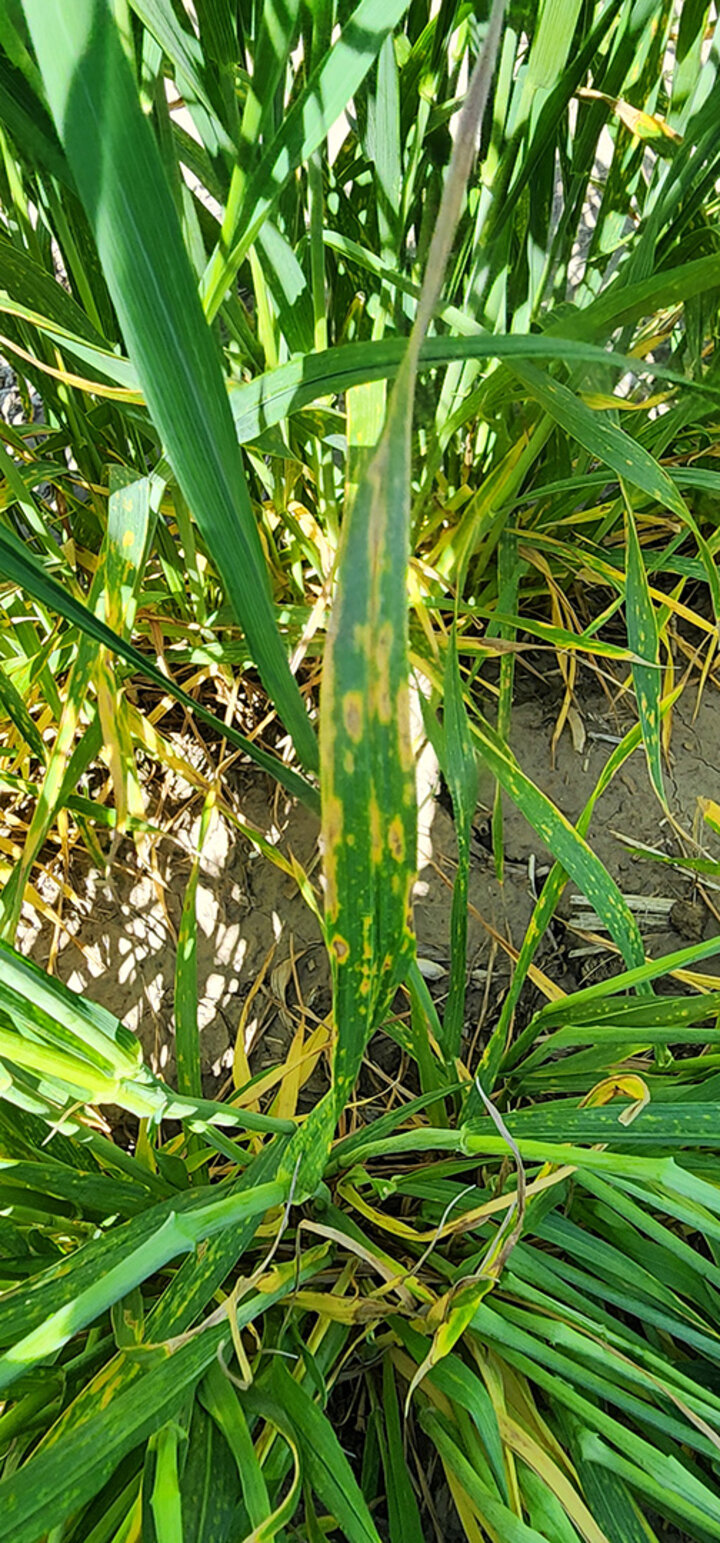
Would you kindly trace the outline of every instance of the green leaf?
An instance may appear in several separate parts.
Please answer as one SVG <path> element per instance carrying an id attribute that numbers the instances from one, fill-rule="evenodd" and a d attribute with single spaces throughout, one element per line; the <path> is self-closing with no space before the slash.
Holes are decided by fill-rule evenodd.
<path id="1" fill-rule="evenodd" d="M 120 776 L 115 775 L 118 828 L 123 831 L 127 822 L 128 787 L 132 788 L 136 776 L 134 758 L 126 727 L 125 704 L 116 700 L 116 687 L 102 649 L 95 647 L 93 638 L 82 636 L 67 680 L 58 729 L 20 860 L 3 892 L 0 906 L 4 935 L 14 938 L 26 886 L 34 864 L 57 815 L 66 786 L 73 745 L 76 739 L 91 679 L 95 672 L 102 728 L 107 746 L 121 765 Z M 111 468 L 107 529 L 91 588 L 88 609 L 122 638 L 131 631 L 136 611 L 137 595 L 155 522 L 150 481 L 118 467 Z"/>
<path id="2" fill-rule="evenodd" d="M 599 982 L 575 992 L 560 1001 L 546 1004 L 536 1016 L 536 1026 L 545 1028 L 556 1020 L 591 1021 L 596 1014 L 637 1012 L 641 1019 L 645 1016 L 645 1004 L 623 1002 L 619 994 L 681 969 L 691 969 L 695 964 L 720 953 L 720 934 L 645 963 L 640 966 L 624 971 L 608 980 Z M 706 1005 L 712 1013 L 713 998 L 711 994 L 709 1001 L 704 997 L 688 999 L 683 1003 L 647 1003 L 647 1010 L 652 1015 L 651 1020 L 666 1021 L 662 1014 L 688 1013 L 693 1016 L 697 1007 L 703 1016 Z"/>
<path id="3" fill-rule="evenodd" d="M 622 1477 L 628 1477 L 631 1488 L 646 1486 L 638 1481 L 639 1474 L 647 1475 L 647 1493 L 659 1497 L 663 1483 L 666 1497 L 673 1496 L 673 1509 L 697 1526 L 702 1523 L 715 1538 L 720 1532 L 720 1497 L 675 1455 L 669 1455 L 606 1412 L 598 1400 L 607 1395 L 615 1405 L 632 1405 L 644 1428 L 654 1424 L 656 1428 L 676 1424 L 675 1420 L 663 1415 L 657 1407 L 625 1396 L 618 1383 L 586 1373 L 569 1358 L 545 1346 L 535 1346 L 532 1334 L 483 1304 L 475 1313 L 474 1330 L 499 1348 L 510 1363 L 540 1386 L 552 1399 L 582 1418 L 592 1450 L 596 1443 L 615 1458 L 615 1471 Z M 592 1401 L 572 1385 L 579 1381 L 592 1395 Z"/>
<path id="4" fill-rule="evenodd" d="M 649 1448 L 650 1462 L 640 1463 L 634 1462 L 592 1432 L 585 1432 L 580 1439 L 580 1447 L 585 1460 L 596 1464 L 626 1483 L 629 1488 L 647 1496 L 655 1508 L 690 1525 L 698 1536 L 707 1536 L 714 1539 L 720 1538 L 720 1497 L 707 1486 L 699 1484 L 675 1457 L 663 1455 L 664 1461 L 659 1463 L 654 1452 Z"/>
<path id="5" fill-rule="evenodd" d="M 56 1525 L 74 1512 L 102 1487 L 124 1457 L 175 1414 L 215 1355 L 227 1328 L 225 1324 L 193 1338 L 171 1353 L 162 1346 L 143 1375 L 141 1397 L 137 1386 L 115 1391 L 103 1406 L 97 1402 L 91 1417 L 78 1427 L 67 1432 L 63 1439 L 42 1449 L 0 1483 L 0 1543 L 35 1543 L 46 1530 L 50 1509 Z"/>
<path id="6" fill-rule="evenodd" d="M 180 1436 L 184 1434 L 175 1422 L 171 1420 L 152 1433 L 146 1449 L 143 1479 L 143 1532 L 149 1543 L 184 1543 L 182 1508 L 178 1472 L 178 1449 Z"/>
<path id="7" fill-rule="evenodd" d="M 590 901 L 620 949 L 628 966 L 640 966 L 644 961 L 644 950 L 636 922 L 617 885 L 582 836 L 522 771 L 508 747 L 485 722 L 473 721 L 472 728 L 481 753 L 493 774 L 555 857 Z"/>
<path id="8" fill-rule="evenodd" d="M 60 1283 L 65 1302 L 28 1333 L 19 1338 L 0 1358 L 0 1388 L 8 1387 L 30 1368 L 49 1358 L 76 1333 L 90 1324 L 116 1301 L 179 1255 L 192 1251 L 202 1241 L 220 1230 L 259 1215 L 286 1199 L 286 1185 L 274 1182 L 210 1200 L 200 1192 L 193 1207 L 182 1208 L 179 1200 L 163 1209 L 155 1208 L 157 1215 L 148 1212 L 124 1228 L 126 1245 L 116 1263 L 98 1271 L 97 1260 L 102 1251 L 91 1244 L 74 1255 L 66 1280 Z M 71 1295 L 66 1289 L 77 1276 L 78 1261 L 89 1268 L 90 1283 Z M 139 1236 L 136 1246 L 130 1247 L 131 1229 Z M 113 1239 L 113 1252 L 117 1254 L 118 1233 L 110 1234 Z"/>
<path id="9" fill-rule="evenodd" d="M 660 666 L 658 628 L 631 504 L 626 500 L 627 562 L 626 589 L 626 615 L 629 647 L 637 657 L 632 666 L 636 698 L 651 782 L 662 804 L 666 805 L 663 782 L 660 731 L 660 705 L 662 689 L 662 674 Z"/>
<path id="10" fill-rule="evenodd" d="M 227 1443 L 218 1427 L 197 1398 L 194 1402 L 188 1442 L 187 1456 L 181 1480 L 184 1534 L 184 1543 L 217 1543 L 217 1539 L 231 1536 L 231 1526 L 236 1523 L 238 1503 L 238 1483 L 236 1466 Z"/>
<path id="11" fill-rule="evenodd" d="M 124 1458 L 181 1408 L 198 1380 L 216 1360 L 219 1349 L 229 1336 L 227 1320 L 206 1327 L 201 1335 L 185 1336 L 185 1332 L 249 1242 L 257 1222 L 252 1219 L 211 1238 L 203 1255 L 192 1255 L 164 1293 L 147 1324 L 147 1347 L 140 1354 L 115 1356 L 82 1390 L 65 1420 L 58 1422 L 42 1447 L 0 1485 L 0 1538 L 5 1543 L 36 1543 L 52 1496 L 53 1513 L 60 1521 L 96 1494 Z M 314 1250 L 299 1260 L 278 1269 L 279 1282 L 265 1293 L 242 1299 L 236 1307 L 238 1326 L 242 1330 L 322 1267 L 327 1250 Z M 233 1462 L 224 1441 L 217 1467 L 213 1466 L 211 1495 L 191 1491 L 192 1521 L 233 1510 L 224 1453 Z M 245 1177 L 247 1181 L 268 1179 L 274 1153 L 264 1152 Z M 186 1543 L 214 1543 L 215 1534 L 194 1530 L 185 1508 Z M 193 1442 L 183 1478 L 192 1476 Z M 172 1341 L 164 1346 L 160 1340 L 169 1335 Z"/>
<path id="12" fill-rule="evenodd" d="M 645 1517 L 641 1518 L 638 1508 L 622 1478 L 611 1469 L 599 1467 L 586 1459 L 580 1451 L 572 1451 L 584 1493 L 594 1516 L 607 1534 L 609 1543 L 659 1543 L 656 1533 L 651 1531 Z"/>
<path id="13" fill-rule="evenodd" d="M 423 1532 L 415 1494 L 409 1476 L 402 1436 L 401 1418 L 394 1370 L 390 1358 L 386 1355 L 383 1361 L 382 1394 L 384 1415 L 384 1440 L 381 1447 L 385 1476 L 390 1539 L 392 1543 L 422 1543 Z"/>
<path id="14" fill-rule="evenodd" d="M 234 1457 L 249 1520 L 253 1528 L 261 1527 L 272 1513 L 265 1479 L 253 1444 L 242 1403 L 228 1378 L 216 1362 L 208 1370 L 199 1389 L 199 1397 L 224 1435 L 228 1446 Z"/>
<path id="15" fill-rule="evenodd" d="M 290 361 L 243 385 L 231 384 L 230 397 L 238 438 L 242 444 L 257 438 L 263 430 L 310 403 L 331 393 L 339 393 L 355 385 L 396 375 L 407 346 L 403 338 L 386 337 L 357 344 L 346 344 Z M 641 362 L 585 341 L 538 334 L 510 336 L 434 336 L 425 339 L 420 348 L 420 366 L 425 369 L 455 361 L 496 358 L 516 362 L 527 359 L 560 360 L 572 365 L 585 363 L 640 370 Z M 673 485 L 668 475 L 647 455 L 651 467 L 655 468 L 652 487 L 657 487 L 659 477 Z M 664 368 L 643 362 L 641 367 L 659 378 L 669 378 Z M 563 387 L 574 406 L 582 407 L 594 424 L 595 415 Z M 626 460 L 623 456 L 620 474 L 631 481 Z M 676 503 L 679 496 L 673 488 L 673 498 Z"/>
<path id="16" fill-rule="evenodd" d="M 31 1034 L 37 1038 L 45 1037 L 54 1044 L 85 1058 L 100 1069 L 123 1075 L 133 1075 L 142 1064 L 141 1047 L 135 1036 L 104 1008 L 71 992 L 63 984 L 0 940 L 0 1003 L 20 1027 L 26 1023 Z"/>
<path id="17" fill-rule="evenodd" d="M 179 14 L 168 0 L 131 0 L 132 8 L 174 65 L 178 84 L 186 98 L 202 139 L 212 154 L 220 150 L 232 155 L 236 149 L 218 116 L 213 102 L 212 89 L 213 72 L 212 62 L 204 57 L 202 46 L 189 25 L 183 25 Z"/>
<path id="18" fill-rule="evenodd" d="M 106 0 L 78 0 L 69 11 L 62 0 L 24 0 L 24 7 L 51 108 L 90 221 L 109 288 L 152 415 L 161 434 L 181 488 L 206 539 L 268 691 L 295 740 L 300 757 L 310 769 L 317 765 L 316 741 L 277 628 L 265 562 L 228 407 L 218 352 L 201 310 L 172 199 L 149 125 L 141 110 L 131 69 Z"/>
<path id="19" fill-rule="evenodd" d="M 5 711 L 26 745 L 44 765 L 47 758 L 46 746 L 26 706 L 24 699 L 4 670 L 0 667 L 0 705 Z"/>
<path id="20" fill-rule="evenodd" d="M 546 1538 L 552 1538 L 554 1543 L 580 1543 L 580 1535 L 568 1518 L 557 1496 L 553 1491 L 534 1470 L 521 1461 L 518 1474 L 521 1491 L 531 1524 L 540 1529 Z"/>
<path id="21" fill-rule="evenodd" d="M 0 285 L 4 295 L 18 304 L 24 310 L 28 310 L 99 347 L 107 346 L 90 321 L 85 311 L 45 268 L 20 246 L 14 244 L 4 235 L 0 235 Z"/>
<path id="22" fill-rule="evenodd" d="M 707 1147 L 713 1150 L 720 1148 L 720 1126 L 714 1104 L 697 1102 L 655 1105 L 651 1103 L 625 1126 L 619 1120 L 629 1101 L 617 1099 L 608 1107 L 581 1109 L 570 1100 L 563 1099 L 520 1111 L 506 1117 L 507 1128 L 517 1141 L 606 1142 L 632 1152 L 649 1147 L 664 1151 Z M 473 1130 L 478 1131 L 478 1121 L 473 1121 Z"/>

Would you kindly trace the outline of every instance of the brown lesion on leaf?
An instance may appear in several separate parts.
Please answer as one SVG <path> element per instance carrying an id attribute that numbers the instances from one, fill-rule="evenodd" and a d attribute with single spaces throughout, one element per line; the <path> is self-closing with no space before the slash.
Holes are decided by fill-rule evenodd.
<path id="1" fill-rule="evenodd" d="M 359 988 L 360 994 L 364 997 L 368 996 L 372 988 L 373 972 L 373 917 L 369 915 L 364 915 L 361 920 L 363 942 L 362 947 L 362 958 L 360 966 L 361 976 Z"/>
<path id="2" fill-rule="evenodd" d="M 341 964 L 346 963 L 349 957 L 350 951 L 349 945 L 346 939 L 337 933 L 332 939 L 330 945 L 333 954 L 337 962 Z"/>
<path id="3" fill-rule="evenodd" d="M 405 854 L 405 835 L 403 825 L 400 817 L 396 815 L 390 823 L 388 830 L 388 845 L 392 856 L 395 861 L 399 863 L 403 861 Z"/>
<path id="4" fill-rule="evenodd" d="M 416 874 L 413 870 L 407 877 L 406 883 L 405 904 L 405 922 L 406 940 L 414 943 L 415 935 L 413 909 L 413 892 L 416 878 Z"/>
<path id="5" fill-rule="evenodd" d="M 364 706 L 362 693 L 358 691 L 348 691 L 342 698 L 343 721 L 348 735 L 354 744 L 358 744 L 362 738 L 364 726 Z"/>

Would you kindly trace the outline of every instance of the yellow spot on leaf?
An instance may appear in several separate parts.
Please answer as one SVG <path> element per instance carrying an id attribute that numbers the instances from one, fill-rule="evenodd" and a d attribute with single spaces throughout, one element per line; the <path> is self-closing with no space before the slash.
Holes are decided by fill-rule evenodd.
<path id="1" fill-rule="evenodd" d="M 335 918 L 338 913 L 337 870 L 337 853 L 342 836 L 343 824 L 343 805 L 341 800 L 334 795 L 330 795 L 324 801 L 323 816 L 324 869 L 326 882 L 326 909 L 331 918 Z"/>
<path id="2" fill-rule="evenodd" d="M 407 773 L 413 769 L 414 764 L 411 739 L 409 690 L 407 682 L 403 682 L 397 693 L 396 703 L 398 734 L 398 748 L 400 764 L 403 771 Z"/>
<path id="3" fill-rule="evenodd" d="M 343 760 L 344 769 L 347 775 L 352 775 L 354 771 L 354 758 L 351 751 L 346 750 Z"/>
<path id="4" fill-rule="evenodd" d="M 383 850 L 381 814 L 377 801 L 373 792 L 370 799 L 370 845 L 371 859 L 374 864 L 380 864 Z"/>
<path id="5" fill-rule="evenodd" d="M 343 805 L 341 800 L 333 795 L 326 799 L 323 811 L 323 829 L 326 846 L 333 846 L 337 844 L 342 836 L 343 820 Z"/>
<path id="6" fill-rule="evenodd" d="M 135 538 L 135 534 L 133 530 L 129 529 L 125 531 L 122 540 L 122 546 L 126 549 L 133 545 Z"/>

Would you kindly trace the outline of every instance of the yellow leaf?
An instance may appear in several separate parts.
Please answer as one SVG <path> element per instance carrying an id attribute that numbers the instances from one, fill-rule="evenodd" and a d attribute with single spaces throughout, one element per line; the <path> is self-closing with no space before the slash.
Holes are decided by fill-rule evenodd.
<path id="1" fill-rule="evenodd" d="M 479 1525 L 475 1518 L 476 1513 L 472 1501 L 451 1469 L 443 1463 L 445 1475 L 452 1497 L 457 1512 L 469 1543 L 485 1543 L 486 1535 Z"/>
<path id="2" fill-rule="evenodd" d="M 604 1106 L 617 1096 L 629 1097 L 633 1102 L 621 1112 L 618 1118 L 620 1124 L 629 1125 L 650 1101 L 650 1091 L 642 1078 L 633 1074 L 625 1074 L 606 1078 L 595 1086 L 581 1101 L 579 1107 L 586 1108 Z"/>
<path id="3" fill-rule="evenodd" d="M 720 805 L 713 800 L 705 797 L 699 797 L 698 802 L 703 818 L 713 831 L 720 835 Z"/>
<path id="4" fill-rule="evenodd" d="M 577 92 L 577 96 L 584 99 L 602 100 L 610 107 L 630 133 L 643 142 L 650 143 L 661 154 L 672 154 L 682 142 L 682 136 L 657 114 L 650 114 L 637 108 L 622 98 L 614 98 L 602 92 L 589 88 L 580 88 Z"/>
<path id="5" fill-rule="evenodd" d="M 509 1417 L 500 1413 L 499 1418 L 500 1433 L 503 1441 L 534 1470 L 556 1497 L 571 1520 L 587 1543 L 608 1543 L 607 1536 L 597 1524 L 586 1506 L 567 1477 L 553 1460 L 529 1434 L 524 1428 Z"/>
<path id="6" fill-rule="evenodd" d="M 141 393 L 124 387 L 114 386 L 95 380 L 91 380 L 66 370 L 53 367 L 23 348 L 7 336 L 0 334 L 0 345 L 12 354 L 21 358 L 43 373 L 59 380 L 64 384 L 114 401 L 144 405 L 144 399 Z"/>
<path id="7" fill-rule="evenodd" d="M 650 408 L 666 402 L 673 394 L 669 392 L 658 393 L 651 397 L 637 402 L 611 394 L 588 392 L 580 392 L 581 399 L 593 410 L 612 409 L 627 412 L 643 412 Z"/>
<path id="8" fill-rule="evenodd" d="M 280 1089 L 273 1103 L 271 1112 L 276 1118 L 292 1119 L 295 1115 L 300 1085 L 300 1072 L 303 1056 L 305 1029 L 304 1021 L 301 1021 L 293 1037 L 284 1065 Z"/>
<path id="9" fill-rule="evenodd" d="M 469 1326 L 480 1303 L 492 1288 L 494 1282 L 490 1275 L 464 1280 L 435 1303 L 427 1316 L 427 1322 L 430 1327 L 442 1318 L 434 1334 L 430 1350 L 413 1377 L 408 1390 L 405 1407 L 406 1415 L 414 1392 L 430 1370 L 448 1355 Z"/>
<path id="10" fill-rule="evenodd" d="M 233 1055 L 233 1082 L 236 1089 L 243 1086 L 250 1078 L 249 1066 L 246 1047 L 246 1029 L 252 1004 L 261 986 L 275 952 L 277 944 L 274 940 L 242 1006 Z M 257 1092 L 253 1090 L 252 1101 L 247 1107 L 257 1107 Z"/>

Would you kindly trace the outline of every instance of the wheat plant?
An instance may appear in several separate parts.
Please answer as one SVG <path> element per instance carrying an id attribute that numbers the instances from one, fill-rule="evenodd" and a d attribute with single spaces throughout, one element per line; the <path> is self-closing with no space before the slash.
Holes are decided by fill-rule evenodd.
<path id="1" fill-rule="evenodd" d="M 13 835 L 0 837 L 0 1532 L 2 1543 L 321 1543 L 465 1538 L 471 1543 L 643 1543 L 720 1538 L 719 1067 L 716 938 L 650 959 L 632 907 L 593 849 L 591 819 L 632 754 L 644 755 L 659 817 L 675 818 L 665 780 L 674 706 L 687 683 L 714 692 L 719 604 L 716 452 L 720 107 L 716 8 L 705 0 L 359 0 L 7 0 L 0 14 L 0 349 L 17 374 L 24 421 L 0 424 L 0 791 Z M 112 1015 L 22 956 L 17 944 L 22 907 L 46 907 L 39 880 L 69 843 L 103 869 L 123 838 L 155 835 L 140 763 L 176 766 L 175 708 L 322 819 L 323 887 L 244 822 L 243 838 L 282 867 L 320 917 L 332 976 L 332 1008 L 307 1049 L 301 1036 L 266 1083 L 236 1055 L 229 1096 L 204 1097 L 197 1010 L 197 856 L 183 901 L 175 981 L 176 1086 L 150 1070 L 135 1036 Z M 558 661 L 563 730 L 582 668 L 615 683 L 635 713 L 574 826 L 509 747 L 517 660 L 531 642 Z M 513 800 L 553 857 L 499 1011 L 476 1046 L 466 1012 L 468 884 L 479 769 L 491 787 L 493 863 L 504 873 L 503 809 Z M 411 693 L 448 788 L 457 841 L 447 997 L 438 1005 L 417 962 L 413 918 L 417 809 Z M 537 957 L 570 879 L 591 904 L 613 950 L 609 978 L 567 993 Z M 358 1078 L 381 1039 L 400 1053 L 405 1079 L 375 1119 L 365 1120 Z M 686 871 L 715 880 L 720 808 L 702 801 L 708 847 L 684 848 Z M 222 770 L 192 772 L 204 829 L 224 797 Z M 325 1095 L 310 1099 L 307 1077 L 322 1055 L 329 1071 Z M 249 692 L 263 701 L 263 733 L 241 713 Z M 83 780 L 105 767 L 108 796 L 93 802 Z"/>

